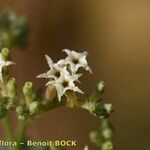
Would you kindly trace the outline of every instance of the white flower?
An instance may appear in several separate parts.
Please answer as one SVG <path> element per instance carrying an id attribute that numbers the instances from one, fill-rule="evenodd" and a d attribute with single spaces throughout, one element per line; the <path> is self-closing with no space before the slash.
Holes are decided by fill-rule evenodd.
<path id="1" fill-rule="evenodd" d="M 70 90 L 76 92 L 83 94 L 83 92 L 76 86 L 74 82 L 78 80 L 78 78 L 83 74 L 70 75 L 70 74 L 67 70 L 65 66 L 61 71 L 60 73 L 61 73 L 60 77 L 56 80 L 52 80 L 47 83 L 46 85 L 52 84 L 53 85 L 56 87 L 58 98 L 59 101 L 61 101 L 61 97 L 66 93 L 66 91 Z"/>
<path id="2" fill-rule="evenodd" d="M 107 103 L 105 104 L 104 105 L 105 110 L 106 108 L 107 113 L 111 113 L 113 109 L 113 107 L 111 103 Z"/>
<path id="3" fill-rule="evenodd" d="M 79 53 L 67 49 L 63 50 L 65 52 L 69 55 L 64 59 L 59 60 L 57 63 L 54 63 L 50 57 L 46 55 L 45 56 L 50 69 L 45 73 L 41 74 L 36 77 L 41 78 L 48 78 L 49 80 L 49 82 L 45 85 L 54 85 L 56 88 L 59 102 L 60 100 L 61 102 L 61 97 L 69 90 L 83 94 L 83 92 L 75 85 L 75 81 L 79 82 L 78 78 L 82 76 L 82 74 L 77 74 L 78 69 L 82 67 L 83 68 L 91 72 L 91 68 L 88 65 L 86 58 L 88 54 L 87 52 Z"/>
<path id="4" fill-rule="evenodd" d="M 83 68 L 85 69 L 91 73 L 92 73 L 92 71 L 90 67 L 88 65 L 86 58 L 88 54 L 86 51 L 82 53 L 73 51 L 72 49 L 72 51 L 67 49 L 62 50 L 68 55 L 65 60 L 66 60 L 66 64 L 67 63 L 70 65 L 71 69 L 71 71 L 75 74 L 81 66 Z"/>
<path id="5" fill-rule="evenodd" d="M 83 150 L 88 150 L 88 146 L 86 145 Z"/>
<path id="6" fill-rule="evenodd" d="M 3 82 L 3 76 L 2 71 L 4 66 L 5 67 L 16 63 L 13 62 L 11 61 L 6 61 L 1 53 L 0 54 L 0 81 Z"/>
<path id="7" fill-rule="evenodd" d="M 49 66 L 50 70 L 49 70 L 45 73 L 43 73 L 37 76 L 37 78 L 43 78 L 56 79 L 60 77 L 60 71 L 61 69 L 64 65 L 64 60 L 59 60 L 57 63 L 53 63 L 52 59 L 47 55 L 45 55 L 47 62 Z"/>

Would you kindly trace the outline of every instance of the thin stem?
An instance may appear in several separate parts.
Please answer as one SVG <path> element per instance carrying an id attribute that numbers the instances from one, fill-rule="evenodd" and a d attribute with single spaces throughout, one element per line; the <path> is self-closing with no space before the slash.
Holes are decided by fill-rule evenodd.
<path id="1" fill-rule="evenodd" d="M 21 150 L 22 145 L 19 143 L 23 142 L 21 141 L 24 140 L 26 131 L 29 123 L 30 121 L 30 119 L 28 119 L 24 121 L 20 121 L 19 125 L 18 128 L 19 126 L 17 137 L 16 136 L 18 144 L 17 149 L 17 150 Z"/>
<path id="2" fill-rule="evenodd" d="M 11 125 L 8 115 L 8 113 L 2 120 L 3 127 L 5 136 L 6 139 L 10 141 L 15 141 L 14 135 L 12 129 Z M 10 147 L 15 150 L 16 150 L 16 147 L 12 147 L 14 146 Z"/>
<path id="3" fill-rule="evenodd" d="M 12 129 L 10 124 L 11 124 L 9 120 L 8 115 L 6 115 L 2 120 L 4 130 L 5 136 L 8 140 L 12 140 L 13 142 L 14 138 L 14 137 Z"/>

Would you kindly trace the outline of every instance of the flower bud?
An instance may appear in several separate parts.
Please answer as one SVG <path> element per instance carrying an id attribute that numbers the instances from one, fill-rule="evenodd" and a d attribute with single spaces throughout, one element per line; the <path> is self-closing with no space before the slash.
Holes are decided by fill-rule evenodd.
<path id="1" fill-rule="evenodd" d="M 23 112 L 23 107 L 22 106 L 18 106 L 16 109 L 16 113 L 19 115 L 21 115 Z"/>
<path id="2" fill-rule="evenodd" d="M 105 108 L 99 103 L 98 102 L 95 106 L 95 108 L 93 112 L 93 114 L 100 116 L 100 118 L 107 118 L 108 116 L 108 114 Z"/>
<path id="3" fill-rule="evenodd" d="M 110 123 L 107 119 L 103 120 L 102 119 L 101 127 L 100 125 L 101 130 L 106 130 L 104 129 L 111 128 L 109 129 L 114 130 L 114 128 L 112 124 L 111 125 L 111 121 Z"/>
<path id="4" fill-rule="evenodd" d="M 108 140 L 112 139 L 113 135 L 113 131 L 109 128 L 106 128 L 106 129 L 102 131 L 102 135 L 104 139 Z"/>
<path id="5" fill-rule="evenodd" d="M 103 92 L 105 88 L 105 84 L 104 81 L 101 81 L 98 85 L 98 90 L 101 92 Z"/>
<path id="6" fill-rule="evenodd" d="M 23 92 L 25 99 L 26 106 L 27 105 L 31 105 L 29 104 L 33 102 L 34 91 L 33 93 L 33 83 L 31 82 L 26 82 L 23 88 Z"/>
<path id="7" fill-rule="evenodd" d="M 8 48 L 4 47 L 6 48 L 2 48 L 1 52 L 4 58 L 7 59 L 9 55 L 9 51 L 10 52 Z"/>
<path id="8" fill-rule="evenodd" d="M 39 109 L 38 110 L 39 103 L 36 101 L 32 102 L 29 106 L 29 110 L 31 114 L 33 114 L 37 113 Z"/>
<path id="9" fill-rule="evenodd" d="M 0 107 L 0 119 L 4 117 L 5 117 L 5 116 L 7 112 L 6 108 L 5 108 L 1 106 Z"/>
<path id="10" fill-rule="evenodd" d="M 113 150 L 113 143 L 111 141 L 107 141 L 103 143 L 102 146 L 102 150 Z"/>
<path id="11" fill-rule="evenodd" d="M 105 87 L 105 85 L 103 81 L 102 81 L 99 83 L 98 84 L 94 90 L 90 95 L 88 99 L 91 101 L 97 102 L 101 100 L 100 99 L 104 91 Z"/>
<path id="12" fill-rule="evenodd" d="M 8 82 L 6 86 L 7 91 L 7 95 L 10 99 L 14 100 L 16 96 L 16 90 L 17 92 L 16 87 L 16 82 L 15 78 L 11 78 Z"/>
<path id="13" fill-rule="evenodd" d="M 10 34 L 6 31 L 5 30 L 1 30 L 0 33 L 0 48 L 6 47 L 10 47 L 11 43 L 11 39 Z"/>
<path id="14" fill-rule="evenodd" d="M 33 91 L 33 83 L 31 82 L 26 82 L 24 85 L 23 89 L 23 93 L 25 96 L 29 96 L 32 95 Z"/>
<path id="15" fill-rule="evenodd" d="M 54 85 L 48 85 L 47 90 L 46 88 L 45 96 L 46 100 L 53 100 L 56 96 L 57 95 L 56 88 Z"/>
<path id="16" fill-rule="evenodd" d="M 103 105 L 105 106 L 104 107 L 108 113 L 108 114 L 112 112 L 113 111 L 113 107 L 111 103 L 107 103 Z"/>
<path id="17" fill-rule="evenodd" d="M 92 131 L 94 132 L 91 132 L 89 136 L 91 140 L 91 142 L 96 143 L 94 144 L 99 145 L 100 144 L 101 136 L 98 132 Z"/>

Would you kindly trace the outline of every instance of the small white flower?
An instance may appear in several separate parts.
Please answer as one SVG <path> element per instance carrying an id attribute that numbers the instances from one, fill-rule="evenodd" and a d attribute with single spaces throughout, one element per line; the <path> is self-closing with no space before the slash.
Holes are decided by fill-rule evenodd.
<path id="1" fill-rule="evenodd" d="M 45 73 L 41 74 L 36 77 L 41 78 L 48 78 L 49 80 L 49 82 L 45 85 L 54 85 L 56 88 L 59 102 L 60 100 L 61 102 L 61 97 L 69 90 L 83 94 L 83 93 L 75 84 L 76 81 L 80 83 L 78 79 L 78 78 L 82 76 L 82 74 L 77 74 L 78 69 L 82 67 L 83 68 L 91 72 L 92 72 L 90 67 L 88 65 L 86 58 L 88 54 L 87 52 L 80 53 L 66 49 L 62 51 L 66 52 L 69 55 L 64 59 L 59 60 L 57 63 L 54 63 L 50 57 L 46 55 L 45 56 L 50 69 Z"/>
<path id="2" fill-rule="evenodd" d="M 2 71 L 4 66 L 5 67 L 16 63 L 13 62 L 11 61 L 6 61 L 1 53 L 0 54 L 0 81 L 3 82 L 3 76 Z"/>
<path id="3" fill-rule="evenodd" d="M 53 84 L 51 85 L 55 85 L 57 92 L 59 102 L 60 100 L 61 102 L 61 98 L 66 92 L 66 91 L 70 90 L 73 91 L 83 94 L 83 92 L 76 86 L 74 82 L 78 80 L 78 78 L 83 74 L 70 75 L 70 74 L 67 70 L 65 66 L 61 71 L 60 73 L 61 73 L 60 77 L 56 80 L 52 80 L 47 83 L 46 85 Z"/>
<path id="4" fill-rule="evenodd" d="M 88 54 L 86 51 L 82 53 L 73 51 L 72 49 L 72 51 L 67 49 L 62 50 L 68 55 L 65 60 L 66 60 L 66 64 L 67 63 L 70 65 L 71 69 L 71 71 L 75 74 L 81 66 L 83 68 L 85 69 L 91 73 L 92 73 L 92 71 L 90 67 L 88 65 L 86 58 Z"/>
<path id="5" fill-rule="evenodd" d="M 86 145 L 83 150 L 89 150 L 87 145 Z"/>
<path id="6" fill-rule="evenodd" d="M 53 63 L 52 59 L 47 55 L 45 55 L 47 62 L 49 66 L 50 70 L 49 70 L 45 73 L 43 73 L 37 76 L 37 78 L 43 78 L 56 79 L 60 77 L 60 71 L 61 69 L 64 65 L 64 60 L 59 60 L 57 63 Z"/>
<path id="7" fill-rule="evenodd" d="M 111 103 L 108 103 L 104 104 L 104 107 L 108 113 L 111 113 L 113 109 L 113 107 Z"/>

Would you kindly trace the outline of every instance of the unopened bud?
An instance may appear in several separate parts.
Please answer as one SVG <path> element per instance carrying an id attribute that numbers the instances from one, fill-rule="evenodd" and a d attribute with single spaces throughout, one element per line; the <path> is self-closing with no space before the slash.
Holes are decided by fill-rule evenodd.
<path id="1" fill-rule="evenodd" d="M 112 129 L 113 131 L 114 129 L 114 128 L 111 122 L 106 119 L 104 119 L 101 124 L 100 128 L 103 130 L 107 129 L 108 128 Z"/>
<path id="2" fill-rule="evenodd" d="M 89 136 L 92 142 L 96 144 L 97 145 L 99 145 L 101 137 L 101 135 L 97 132 L 94 131 L 90 133 Z"/>
<path id="3" fill-rule="evenodd" d="M 113 143 L 110 141 L 108 141 L 102 144 L 102 150 L 113 150 Z"/>
<path id="4" fill-rule="evenodd" d="M 57 95 L 56 88 L 54 85 L 48 85 L 47 90 L 46 88 L 45 96 L 46 100 L 53 100 L 56 96 Z"/>
<path id="5" fill-rule="evenodd" d="M 106 129 L 102 131 L 102 135 L 104 138 L 104 139 L 108 140 L 112 139 L 113 135 L 113 131 L 109 128 Z"/>
<path id="6" fill-rule="evenodd" d="M 88 99 L 91 101 L 97 102 L 101 100 L 101 97 L 104 91 L 105 87 L 105 85 L 103 81 L 102 81 L 99 83 L 98 84 L 93 92 L 90 94 Z"/>
<path id="7" fill-rule="evenodd" d="M 31 114 L 34 114 L 38 112 L 38 108 L 39 104 L 37 101 L 32 102 L 29 106 L 29 110 Z"/>
<path id="8" fill-rule="evenodd" d="M 9 47 L 11 46 L 11 39 L 10 35 L 7 31 L 3 30 L 0 32 L 0 44 L 1 42 L 0 46 L 2 46 L 0 48 L 3 48 L 4 46 Z"/>
<path id="9" fill-rule="evenodd" d="M 16 109 L 16 113 L 19 115 L 21 115 L 23 112 L 23 107 L 22 106 L 18 106 Z"/>
<path id="10" fill-rule="evenodd" d="M 101 81 L 98 85 L 98 90 L 101 92 L 103 92 L 105 88 L 105 84 L 104 81 Z"/>
<path id="11" fill-rule="evenodd" d="M 108 113 L 111 113 L 113 111 L 113 107 L 111 103 L 108 103 L 104 104 L 104 107 Z"/>
<path id="12" fill-rule="evenodd" d="M 8 92 L 7 96 L 11 99 L 15 99 L 16 95 L 16 82 L 15 78 L 11 78 L 8 82 L 6 86 L 7 92 Z"/>
<path id="13" fill-rule="evenodd" d="M 6 59 L 7 59 L 9 55 L 9 51 L 10 52 L 8 48 L 4 47 L 6 48 L 2 48 L 1 52 L 5 60 Z"/>
<path id="14" fill-rule="evenodd" d="M 26 82 L 24 85 L 23 89 L 23 93 L 25 96 L 29 96 L 32 95 L 33 91 L 33 83 L 31 82 Z"/>
<path id="15" fill-rule="evenodd" d="M 34 95 L 33 84 L 32 82 L 26 82 L 23 88 L 23 92 L 25 100 L 26 105 L 28 105 L 29 107 L 30 103 L 34 102 L 33 101 L 34 96 L 33 98 Z"/>

